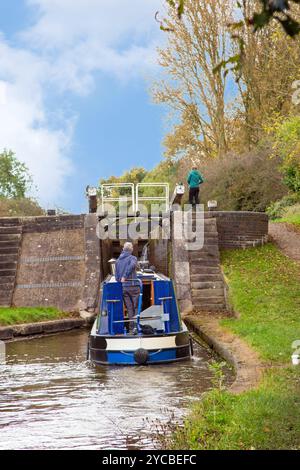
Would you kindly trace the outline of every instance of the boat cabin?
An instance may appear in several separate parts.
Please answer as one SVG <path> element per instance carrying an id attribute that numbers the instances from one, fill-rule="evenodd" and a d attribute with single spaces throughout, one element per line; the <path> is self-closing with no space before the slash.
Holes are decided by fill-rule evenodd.
<path id="1" fill-rule="evenodd" d="M 181 320 L 177 304 L 173 282 L 165 276 L 154 272 L 150 270 L 137 271 L 137 279 L 133 282 L 140 287 L 140 295 L 137 315 L 133 318 L 136 328 L 135 335 L 154 335 L 171 334 L 182 330 Z M 101 295 L 100 310 L 97 321 L 96 330 L 97 334 L 106 336 L 127 335 L 127 326 L 129 322 L 123 297 L 122 282 L 117 282 L 114 275 L 109 275 L 103 283 L 101 290 Z"/>

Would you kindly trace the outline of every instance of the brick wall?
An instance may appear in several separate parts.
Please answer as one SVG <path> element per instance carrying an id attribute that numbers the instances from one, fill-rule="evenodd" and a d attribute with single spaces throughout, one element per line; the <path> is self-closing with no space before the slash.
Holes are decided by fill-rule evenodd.
<path id="1" fill-rule="evenodd" d="M 217 226 L 219 238 L 219 245 L 220 249 L 225 248 L 244 248 L 254 246 L 259 246 L 267 242 L 268 236 L 268 217 L 265 213 L 245 212 L 221 212 L 218 211 L 209 213 L 209 217 L 215 217 L 217 220 Z"/>

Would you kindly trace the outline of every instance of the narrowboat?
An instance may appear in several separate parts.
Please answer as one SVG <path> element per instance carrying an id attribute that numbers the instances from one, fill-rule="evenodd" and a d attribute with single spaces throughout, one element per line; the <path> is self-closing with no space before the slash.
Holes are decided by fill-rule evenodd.
<path id="1" fill-rule="evenodd" d="M 88 340 L 88 358 L 94 365 L 140 365 L 165 363 L 186 360 L 192 356 L 192 342 L 188 331 L 180 316 L 173 283 L 171 279 L 151 269 L 139 269 L 135 281 L 140 287 L 138 310 L 136 316 L 129 320 L 126 315 L 126 308 L 123 300 L 122 283 L 116 281 L 114 274 L 108 275 L 101 287 L 101 293 L 100 310 L 94 323 Z M 129 322 L 134 322 L 134 329 L 129 332 Z"/>

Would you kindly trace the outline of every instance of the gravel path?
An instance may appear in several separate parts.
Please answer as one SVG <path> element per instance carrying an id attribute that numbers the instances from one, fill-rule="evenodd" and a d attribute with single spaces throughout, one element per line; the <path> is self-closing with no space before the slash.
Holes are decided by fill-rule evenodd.
<path id="1" fill-rule="evenodd" d="M 300 231 L 288 224 L 282 223 L 269 223 L 269 235 L 271 239 L 282 251 L 285 255 L 289 257 L 295 261 L 300 262 Z"/>

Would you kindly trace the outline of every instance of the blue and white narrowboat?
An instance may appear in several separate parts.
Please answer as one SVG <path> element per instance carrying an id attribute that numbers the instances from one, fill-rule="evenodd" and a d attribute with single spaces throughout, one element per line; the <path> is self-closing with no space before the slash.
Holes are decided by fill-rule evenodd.
<path id="1" fill-rule="evenodd" d="M 157 273 L 150 269 L 145 269 L 137 272 L 137 282 L 140 287 L 139 305 L 137 315 L 133 318 L 134 324 L 134 330 L 129 333 L 129 321 L 126 315 L 126 308 L 123 300 L 122 283 L 117 282 L 113 274 L 108 276 L 102 284 L 101 289 L 101 295 L 100 310 L 96 319 L 89 337 L 88 350 L 88 358 L 94 365 L 139 365 L 165 363 L 185 360 L 189 359 L 192 353 L 192 345 L 189 333 L 181 318 L 176 299 L 174 286 L 172 280 L 161 274 Z"/>

